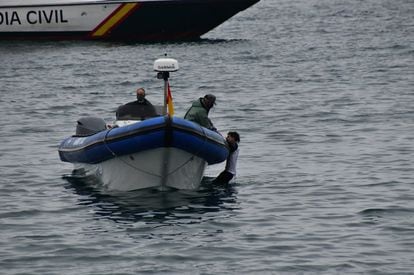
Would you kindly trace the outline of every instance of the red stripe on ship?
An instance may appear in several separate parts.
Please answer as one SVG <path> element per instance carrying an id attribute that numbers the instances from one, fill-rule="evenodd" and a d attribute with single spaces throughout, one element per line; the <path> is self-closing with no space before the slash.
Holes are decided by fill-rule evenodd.
<path id="1" fill-rule="evenodd" d="M 125 3 L 123 4 L 122 4 L 117 8 L 100 23 L 96 28 L 91 31 L 89 36 L 92 38 L 108 37 L 113 29 L 120 25 L 123 22 L 134 12 L 139 8 L 141 7 L 141 3 L 136 3 L 136 5 L 131 9 L 119 20 L 106 31 L 104 35 L 100 36 L 94 36 L 95 33 L 101 28 L 119 12 L 129 3 Z"/>

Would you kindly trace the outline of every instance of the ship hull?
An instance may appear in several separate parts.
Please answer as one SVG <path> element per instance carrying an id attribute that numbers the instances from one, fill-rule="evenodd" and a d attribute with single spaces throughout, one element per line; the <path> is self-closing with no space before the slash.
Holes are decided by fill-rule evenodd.
<path id="1" fill-rule="evenodd" d="M 145 0 L 141 1 L 119 1 L 73 2 L 54 4 L 44 4 L 31 5 L 0 6 L 0 40 L 134 40 L 141 41 L 186 40 L 198 39 L 202 35 L 213 29 L 239 12 L 254 4 L 259 0 L 167 0 L 163 1 L 155 0 Z"/>

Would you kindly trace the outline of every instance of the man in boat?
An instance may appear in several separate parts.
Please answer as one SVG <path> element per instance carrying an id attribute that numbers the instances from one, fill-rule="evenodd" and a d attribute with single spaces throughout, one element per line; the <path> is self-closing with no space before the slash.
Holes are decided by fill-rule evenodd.
<path id="1" fill-rule="evenodd" d="M 226 161 L 226 165 L 224 171 L 221 172 L 213 181 L 214 184 L 227 184 L 236 174 L 236 166 L 239 153 L 239 150 L 238 145 L 240 141 L 240 137 L 238 133 L 236 132 L 228 132 L 226 139 L 228 145 L 230 149 L 230 153 Z"/>
<path id="2" fill-rule="evenodd" d="M 192 105 L 185 115 L 184 118 L 185 119 L 195 122 L 202 126 L 211 130 L 212 130 L 216 131 L 216 129 L 211 121 L 208 117 L 209 112 L 211 108 L 215 105 L 216 98 L 213 94 L 208 94 L 201 98 L 200 98 L 192 103 Z"/>
<path id="3" fill-rule="evenodd" d="M 117 120 L 135 120 L 139 119 L 142 120 L 153 117 L 158 116 L 155 108 L 145 97 L 146 93 L 144 88 L 138 88 L 136 91 L 137 100 L 127 103 L 124 105 L 119 106 L 116 112 L 116 116 Z"/>

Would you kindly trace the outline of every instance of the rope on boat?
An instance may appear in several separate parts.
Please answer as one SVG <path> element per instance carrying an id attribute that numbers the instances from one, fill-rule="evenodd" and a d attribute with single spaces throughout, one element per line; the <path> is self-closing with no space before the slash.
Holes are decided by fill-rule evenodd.
<path id="1" fill-rule="evenodd" d="M 123 162 L 130 167 L 136 170 L 146 174 L 160 178 L 161 178 L 161 175 L 158 175 L 144 170 L 132 165 L 126 161 L 121 158 L 114 152 L 111 149 L 108 145 L 106 140 L 107 140 L 108 133 L 114 129 L 112 127 L 105 135 L 104 139 L 104 143 L 109 152 L 116 158 Z M 194 160 L 194 155 L 199 155 L 197 154 L 201 152 L 201 149 L 199 151 L 192 155 L 189 159 L 179 166 L 172 171 L 167 174 L 168 176 L 173 174 L 186 165 L 190 162 Z M 203 140 L 203 145 L 207 142 L 207 135 L 204 130 L 203 127 L 200 127 L 204 135 Z M 203 146 L 198 146 L 200 147 L 198 148 L 203 148 Z"/>
<path id="2" fill-rule="evenodd" d="M 194 160 L 194 155 L 198 155 L 199 152 L 201 152 L 201 149 L 194 154 L 186 161 L 181 165 L 179 166 L 175 169 L 169 173 L 168 174 L 168 175 L 172 175 L 173 174 L 180 169 L 189 163 L 189 162 Z M 199 146 L 199 148 L 202 148 L 206 142 L 207 140 L 207 136 L 203 128 L 201 127 L 200 127 L 203 132 L 204 136 L 203 140 L 203 144 L 202 144 L 203 146 Z"/>
<path id="3" fill-rule="evenodd" d="M 104 141 L 103 139 L 105 146 L 108 150 L 114 157 L 115 158 L 119 158 L 117 159 L 121 161 L 125 164 L 133 169 L 134 169 L 143 173 L 160 178 L 161 178 L 161 176 L 144 170 L 137 167 L 124 160 L 120 157 L 114 152 L 111 149 L 108 145 L 107 143 L 107 139 L 109 132 L 113 130 L 113 128 L 112 128 L 105 134 Z"/>

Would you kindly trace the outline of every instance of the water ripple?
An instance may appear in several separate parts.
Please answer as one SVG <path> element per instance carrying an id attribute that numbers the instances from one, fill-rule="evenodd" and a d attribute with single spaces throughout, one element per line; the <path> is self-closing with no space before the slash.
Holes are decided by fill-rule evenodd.
<path id="1" fill-rule="evenodd" d="M 38 42 L 0 42 L 0 79 L 2 130 L 0 134 L 0 225 L 0 268 L 11 274 L 165 274 L 200 274 L 351 273 L 410 274 L 413 269 L 413 174 L 414 168 L 413 129 L 414 110 L 413 83 L 412 2 L 406 0 L 328 1 L 262 1 L 196 41 L 169 43 Z M 221 133 L 235 129 L 242 135 L 236 182 L 228 187 L 208 186 L 211 179 L 223 169 L 223 164 L 208 167 L 202 189 L 196 192 L 154 192 L 108 193 L 92 180 L 72 174 L 72 165 L 60 162 L 56 148 L 63 138 L 73 133 L 78 117 L 94 114 L 112 122 L 117 106 L 134 98 L 134 90 L 139 86 L 146 86 L 149 99 L 156 104 L 163 103 L 162 86 L 152 69 L 154 59 L 167 53 L 180 61 L 181 69 L 170 76 L 177 116 L 183 116 L 193 100 L 207 93 L 215 93 L 218 103 L 209 115 Z"/>

